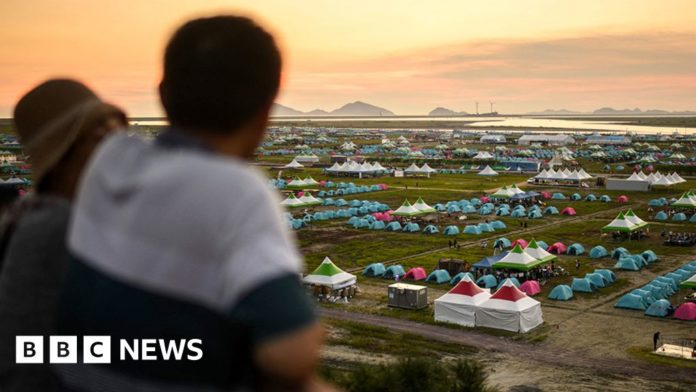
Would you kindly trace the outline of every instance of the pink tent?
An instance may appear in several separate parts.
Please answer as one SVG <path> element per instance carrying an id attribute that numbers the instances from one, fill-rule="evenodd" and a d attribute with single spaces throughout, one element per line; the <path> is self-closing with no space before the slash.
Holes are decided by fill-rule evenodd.
<path id="1" fill-rule="evenodd" d="M 677 308 L 674 314 L 674 318 L 682 320 L 686 320 L 688 321 L 692 320 L 696 320 L 696 303 L 690 302 L 686 302 Z"/>
<path id="2" fill-rule="evenodd" d="M 629 201 L 628 197 L 624 195 L 620 195 L 617 199 L 617 202 L 620 203 L 627 203 Z"/>
<path id="3" fill-rule="evenodd" d="M 645 171 L 649 173 L 653 171 L 654 169 L 655 168 L 651 165 L 647 165 L 649 166 L 645 167 Z"/>
<path id="4" fill-rule="evenodd" d="M 513 248 L 517 245 L 519 244 L 522 248 L 526 248 L 528 244 L 528 243 L 526 240 L 522 239 L 517 239 L 511 243 L 511 248 Z"/>
<path id="5" fill-rule="evenodd" d="M 551 253 L 562 254 L 566 253 L 567 249 L 566 245 L 560 242 L 557 242 L 553 244 L 546 250 Z"/>
<path id="6" fill-rule="evenodd" d="M 576 212 L 574 208 L 570 207 L 565 207 L 561 212 L 562 215 L 567 215 L 572 216 L 576 215 Z"/>
<path id="7" fill-rule="evenodd" d="M 544 199 L 548 199 L 551 198 L 551 193 L 545 191 L 540 193 L 542 198 Z"/>
<path id="8" fill-rule="evenodd" d="M 539 284 L 538 281 L 532 280 L 528 280 L 521 284 L 519 288 L 521 291 L 530 296 L 533 296 L 541 292 L 541 289 Z"/>
<path id="9" fill-rule="evenodd" d="M 422 280 L 426 279 L 427 275 L 425 271 L 422 267 L 413 267 L 415 268 L 411 268 L 403 277 L 402 280 L 413 280 L 415 281 Z"/>
<path id="10" fill-rule="evenodd" d="M 381 183 L 383 184 L 378 184 L 378 187 L 382 190 L 386 190 L 388 189 L 388 185 Z"/>
<path id="11" fill-rule="evenodd" d="M 482 196 L 480 199 L 481 202 L 483 203 L 487 203 L 491 202 L 491 199 L 490 198 L 486 196 Z"/>
<path id="12" fill-rule="evenodd" d="M 634 172 L 636 172 L 636 173 L 641 171 L 641 165 L 635 165 L 634 168 Z"/>
<path id="13" fill-rule="evenodd" d="M 304 195 L 304 191 L 298 191 L 296 195 L 296 197 L 302 197 Z"/>
<path id="14" fill-rule="evenodd" d="M 319 186 L 324 187 L 326 186 L 326 180 L 323 180 L 319 181 Z"/>

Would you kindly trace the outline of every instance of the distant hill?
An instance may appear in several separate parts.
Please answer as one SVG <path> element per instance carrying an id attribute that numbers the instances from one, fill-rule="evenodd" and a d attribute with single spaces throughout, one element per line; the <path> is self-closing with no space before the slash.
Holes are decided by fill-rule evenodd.
<path id="1" fill-rule="evenodd" d="M 271 115 L 274 116 L 296 116 L 305 115 L 305 113 L 295 109 L 276 103 L 274 103 L 271 111 Z"/>
<path id="2" fill-rule="evenodd" d="M 324 110 L 320 109 L 314 109 L 314 110 L 307 112 L 306 111 L 306 115 L 313 116 L 325 116 L 330 115 L 330 113 Z"/>
<path id="3" fill-rule="evenodd" d="M 581 114 L 581 112 L 573 111 L 565 109 L 561 109 L 557 110 L 553 109 L 546 109 L 546 110 L 539 112 L 532 112 L 527 114 L 538 115 L 568 115 Z"/>
<path id="4" fill-rule="evenodd" d="M 363 102 L 359 101 L 354 101 L 356 102 L 349 103 L 337 109 L 330 112 L 330 115 L 339 116 L 394 116 L 394 113 L 386 109 Z"/>
<path id="5" fill-rule="evenodd" d="M 459 112 L 454 111 L 450 109 L 442 107 L 437 107 L 428 114 L 430 116 L 452 116 L 463 115 L 467 115 L 468 113 L 463 111 Z"/>

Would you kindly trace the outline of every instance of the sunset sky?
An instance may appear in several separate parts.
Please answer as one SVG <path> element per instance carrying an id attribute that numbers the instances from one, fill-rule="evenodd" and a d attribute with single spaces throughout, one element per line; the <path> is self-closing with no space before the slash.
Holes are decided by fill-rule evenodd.
<path id="1" fill-rule="evenodd" d="M 413 0 L 128 0 L 110 1 L 88 0 L 1 0 L 0 15 L 0 117 L 11 116 L 13 105 L 21 94 L 43 79 L 54 76 L 71 76 L 83 80 L 107 99 L 126 107 L 131 116 L 158 116 L 162 114 L 156 94 L 163 48 L 170 34 L 186 19 L 220 12 L 241 13 L 254 17 L 275 34 L 285 55 L 284 86 L 277 102 L 304 111 L 320 108 L 330 110 L 357 99 L 387 108 L 398 114 L 424 114 L 438 106 L 474 112 L 474 101 L 481 101 L 481 110 L 488 109 L 488 100 L 496 100 L 496 109 L 504 113 L 522 113 L 550 108 L 589 111 L 601 107 L 683 110 L 696 110 L 696 1 L 611 1 L 506 0 L 476 1 L 450 0 L 417 1 Z"/>

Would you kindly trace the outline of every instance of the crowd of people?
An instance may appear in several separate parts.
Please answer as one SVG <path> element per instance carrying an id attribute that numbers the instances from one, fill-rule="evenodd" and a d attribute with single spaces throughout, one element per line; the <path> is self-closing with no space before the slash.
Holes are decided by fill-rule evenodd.
<path id="1" fill-rule="evenodd" d="M 696 233 L 684 232 L 680 232 L 676 233 L 671 231 L 667 232 L 664 229 L 661 233 L 661 237 L 664 238 L 664 245 L 681 246 L 693 246 L 696 242 Z"/>

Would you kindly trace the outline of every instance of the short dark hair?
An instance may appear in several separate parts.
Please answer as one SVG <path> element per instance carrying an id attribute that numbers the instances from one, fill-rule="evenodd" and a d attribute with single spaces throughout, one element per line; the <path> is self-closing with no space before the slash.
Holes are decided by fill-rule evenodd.
<path id="1" fill-rule="evenodd" d="M 271 102 L 278 92 L 282 62 L 280 53 L 272 36 L 252 20 L 244 17 L 224 15 L 190 21 L 177 30 L 167 46 L 164 59 L 164 71 L 160 92 L 162 103 L 172 126 L 221 132 L 230 132 L 243 125 Z"/>

